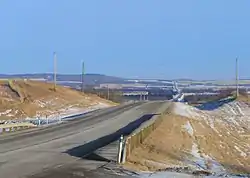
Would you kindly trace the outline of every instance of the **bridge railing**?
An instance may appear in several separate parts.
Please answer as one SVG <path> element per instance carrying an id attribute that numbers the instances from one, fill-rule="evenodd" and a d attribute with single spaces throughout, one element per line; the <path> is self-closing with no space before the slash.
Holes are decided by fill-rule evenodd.
<path id="1" fill-rule="evenodd" d="M 145 91 L 135 91 L 131 92 L 123 92 L 123 96 L 136 96 L 145 95 L 149 95 L 149 92 Z"/>

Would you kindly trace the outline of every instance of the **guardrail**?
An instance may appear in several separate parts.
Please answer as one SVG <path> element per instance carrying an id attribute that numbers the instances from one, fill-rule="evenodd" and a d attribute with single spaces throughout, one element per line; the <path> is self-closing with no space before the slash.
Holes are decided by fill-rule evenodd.
<path id="1" fill-rule="evenodd" d="M 30 123 L 37 126 L 42 126 L 54 124 L 58 124 L 64 121 L 66 121 L 79 118 L 84 116 L 85 115 L 98 110 L 103 109 L 101 108 L 94 108 L 92 109 L 88 109 L 88 110 L 72 114 L 64 115 L 57 114 L 52 117 L 40 117 L 24 119 L 17 119 L 9 120 L 3 121 L 5 120 L 0 121 L 0 125 L 17 124 Z"/>
<path id="2" fill-rule="evenodd" d="M 58 124 L 62 123 L 62 122 L 80 118 L 86 116 L 86 115 L 99 110 L 102 109 L 106 108 L 104 107 L 91 107 L 93 108 L 88 108 L 84 111 L 76 113 L 68 114 L 64 114 L 60 115 L 60 114 L 55 115 L 52 117 L 41 117 L 25 119 L 1 120 L 0 123 L 0 134 L 3 132 L 9 132 L 13 130 L 14 131 L 24 129 L 31 127 L 50 126 L 48 125 Z M 19 127 L 15 129 L 15 125 Z M 8 126 L 14 126 L 14 128 L 10 127 Z"/>
<path id="3" fill-rule="evenodd" d="M 7 124 L 0 124 L 0 134 L 6 132 L 14 132 L 14 131 L 26 129 L 36 127 L 36 125 L 26 122 L 28 123 L 23 123 Z"/>

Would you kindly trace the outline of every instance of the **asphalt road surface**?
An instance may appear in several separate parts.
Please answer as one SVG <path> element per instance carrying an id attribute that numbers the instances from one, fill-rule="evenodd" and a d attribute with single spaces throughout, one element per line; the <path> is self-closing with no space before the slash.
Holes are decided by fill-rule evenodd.
<path id="1" fill-rule="evenodd" d="M 90 153 L 101 147 L 114 141 L 117 137 L 116 135 L 126 131 L 126 135 L 133 130 L 128 130 L 128 127 L 136 127 L 140 125 L 137 121 L 143 122 L 150 118 L 152 114 L 157 114 L 158 109 L 161 107 L 165 107 L 166 102 L 160 101 L 155 102 L 141 103 L 136 103 L 95 112 L 83 118 L 69 121 L 66 123 L 45 128 L 39 129 L 29 130 L 17 133 L 9 134 L 0 136 L 0 178 L 42 177 L 44 174 L 46 178 L 55 177 L 56 170 L 64 168 L 64 174 L 58 177 L 76 177 L 70 173 L 75 165 L 81 165 L 82 170 L 89 170 L 97 168 L 104 164 L 103 162 L 89 162 L 86 160 L 81 159 L 81 157 Z M 95 177 L 93 175 L 89 177 Z"/>

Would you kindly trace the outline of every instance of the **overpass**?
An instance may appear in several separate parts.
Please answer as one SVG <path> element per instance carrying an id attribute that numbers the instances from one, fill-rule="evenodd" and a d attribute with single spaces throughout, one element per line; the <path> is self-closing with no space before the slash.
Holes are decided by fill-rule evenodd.
<path id="1" fill-rule="evenodd" d="M 137 96 L 141 98 L 139 98 L 140 102 L 142 100 L 148 100 L 148 98 L 149 92 L 145 91 L 126 91 L 128 92 L 123 92 L 123 96 Z"/>
<path id="2" fill-rule="evenodd" d="M 134 96 L 147 95 L 150 93 L 146 91 L 129 91 L 127 92 L 123 92 L 123 96 Z"/>
<path id="3" fill-rule="evenodd" d="M 62 169 L 67 172 L 59 177 L 61 178 L 67 177 L 67 173 L 72 172 L 76 165 L 76 163 L 81 165 L 81 171 L 85 170 L 94 172 L 107 163 L 107 161 L 93 161 L 96 160 L 108 160 L 108 162 L 115 159 L 117 153 L 116 149 L 117 145 L 112 143 L 121 136 L 116 133 L 127 134 L 133 131 L 131 127 L 139 126 L 143 120 L 148 119 L 154 115 L 160 107 L 165 106 L 166 102 L 162 101 L 155 102 L 140 102 L 132 103 L 96 111 L 88 114 L 84 117 L 73 120 L 70 120 L 62 124 L 55 125 L 48 127 L 36 128 L 8 134 L 0 135 L 0 178 L 4 178 L 9 177 L 13 178 L 26 177 L 38 178 L 47 177 L 58 177 L 59 171 L 56 175 L 51 173 L 58 168 L 66 165 L 68 169 Z M 100 148 L 106 148 L 86 159 L 82 159 Z M 122 128 L 127 128 L 121 130 L 118 132 L 116 131 Z M 109 144 L 111 146 L 104 147 Z"/>

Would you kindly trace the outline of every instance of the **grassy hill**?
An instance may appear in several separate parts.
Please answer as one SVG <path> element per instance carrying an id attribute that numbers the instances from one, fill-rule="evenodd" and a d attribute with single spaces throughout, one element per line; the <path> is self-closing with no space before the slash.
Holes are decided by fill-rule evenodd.
<path id="1" fill-rule="evenodd" d="M 38 115 L 43 116 L 48 116 L 60 112 L 66 108 L 83 109 L 91 106 L 100 104 L 109 105 L 113 105 L 114 103 L 100 98 L 95 95 L 87 94 L 82 93 L 63 86 L 57 86 L 56 91 L 53 88 L 53 84 L 44 82 L 32 81 L 24 79 L 25 80 L 16 80 L 13 79 L 9 80 L 4 80 L 0 81 L 0 120 L 4 120 L 17 118 L 34 117 Z"/>

